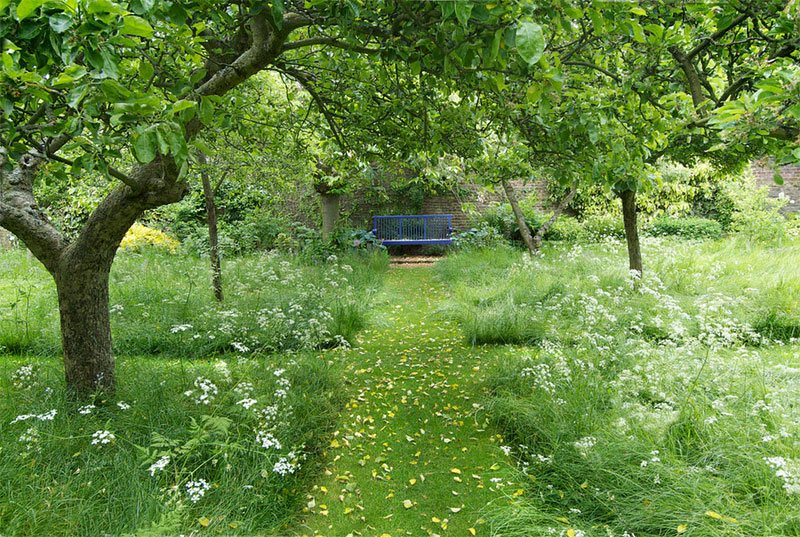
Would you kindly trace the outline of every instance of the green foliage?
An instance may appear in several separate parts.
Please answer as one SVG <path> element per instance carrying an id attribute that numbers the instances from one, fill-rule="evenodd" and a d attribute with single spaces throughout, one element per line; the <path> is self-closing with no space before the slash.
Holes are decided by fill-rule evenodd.
<path id="1" fill-rule="evenodd" d="M 677 218 L 665 216 L 656 219 L 649 223 L 647 227 L 647 233 L 653 236 L 677 236 L 689 239 L 716 239 L 721 237 L 723 233 L 721 224 L 717 221 L 698 217 L 691 217 Z"/>
<path id="2" fill-rule="evenodd" d="M 454 247 L 458 249 L 477 249 L 496 248 L 505 244 L 506 240 L 496 228 L 491 226 L 484 222 L 480 228 L 471 228 L 465 231 L 455 234 L 452 238 Z"/>
<path id="3" fill-rule="evenodd" d="M 781 199 L 769 198 L 767 187 L 758 187 L 751 178 L 729 186 L 729 195 L 733 203 L 733 208 L 730 227 L 732 231 L 739 233 L 755 241 L 769 243 L 777 243 L 786 237 L 786 219 L 780 214 L 780 209 L 788 203 L 788 199 Z"/>
<path id="4" fill-rule="evenodd" d="M 548 240 L 571 241 L 580 241 L 583 234 L 583 226 L 576 218 L 561 214 L 551 226 L 545 236 Z"/>

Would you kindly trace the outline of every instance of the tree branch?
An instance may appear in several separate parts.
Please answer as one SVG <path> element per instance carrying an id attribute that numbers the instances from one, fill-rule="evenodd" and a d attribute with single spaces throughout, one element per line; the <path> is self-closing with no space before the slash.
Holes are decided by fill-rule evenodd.
<path id="1" fill-rule="evenodd" d="M 719 30 L 710 36 L 705 38 L 696 46 L 686 54 L 687 60 L 691 60 L 706 49 L 713 43 L 722 37 L 731 30 L 735 28 L 750 17 L 750 13 L 744 12 L 737 17 L 727 26 Z"/>
<path id="2" fill-rule="evenodd" d="M 591 63 L 582 61 L 568 61 L 566 62 L 562 62 L 566 65 L 581 66 L 589 68 L 600 72 L 613 80 L 619 84 L 622 80 L 617 76 L 609 71 L 601 67 Z"/>
<path id="3" fill-rule="evenodd" d="M 331 37 L 312 37 L 283 44 L 282 51 L 292 50 L 315 45 L 324 45 L 351 51 L 369 54 L 376 54 L 381 52 L 381 49 L 366 47 L 343 42 Z"/>
<path id="4" fill-rule="evenodd" d="M 702 84 L 695 68 L 689 56 L 676 46 L 671 46 L 668 50 L 684 73 L 686 77 L 693 103 L 696 108 L 700 106 L 705 99 L 702 90 Z"/>

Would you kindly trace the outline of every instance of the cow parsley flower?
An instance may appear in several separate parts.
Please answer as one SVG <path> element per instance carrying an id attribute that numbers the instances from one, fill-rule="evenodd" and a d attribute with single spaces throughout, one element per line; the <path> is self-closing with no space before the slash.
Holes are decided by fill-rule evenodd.
<path id="1" fill-rule="evenodd" d="M 195 404 L 200 404 L 209 405 L 215 398 L 219 391 L 216 385 L 208 379 L 203 377 L 198 377 L 194 382 L 195 390 L 189 390 L 183 393 L 188 397 L 194 397 Z"/>
<path id="2" fill-rule="evenodd" d="M 246 409 L 249 409 L 258 402 L 256 399 L 250 398 L 246 398 L 241 400 L 236 403 Z"/>
<path id="3" fill-rule="evenodd" d="M 580 452 L 582 456 L 586 457 L 589 451 L 593 448 L 597 441 L 595 437 L 591 436 L 587 436 L 580 439 L 574 443 L 575 448 Z"/>
<path id="4" fill-rule="evenodd" d="M 88 404 L 79 408 L 78 411 L 80 414 L 85 415 L 91 414 L 94 409 L 97 407 L 93 404 Z"/>
<path id="5" fill-rule="evenodd" d="M 187 494 L 189 498 L 193 503 L 197 503 L 205 494 L 210 487 L 208 483 L 203 479 L 199 479 L 197 480 L 189 481 L 185 486 Z"/>
<path id="6" fill-rule="evenodd" d="M 130 409 L 131 407 L 131 405 L 123 401 L 118 401 L 117 404 L 118 408 L 121 410 L 125 411 Z"/>
<path id="7" fill-rule="evenodd" d="M 36 383 L 35 378 L 35 370 L 33 365 L 29 364 L 20 367 L 13 373 L 11 377 L 13 385 L 18 388 L 25 389 L 33 387 Z"/>
<path id="8" fill-rule="evenodd" d="M 286 456 L 280 458 L 273 466 L 273 472 L 282 476 L 284 476 L 295 473 L 300 466 L 296 459 L 296 455 L 295 452 L 291 452 Z"/>
<path id="9" fill-rule="evenodd" d="M 775 475 L 783 480 L 783 487 L 787 494 L 796 494 L 800 495 L 800 461 L 792 459 L 787 459 L 779 457 L 764 457 L 765 462 L 775 470 Z"/>
<path id="10" fill-rule="evenodd" d="M 279 450 L 283 447 L 280 442 L 272 433 L 264 431 L 258 431 L 256 437 L 256 442 L 260 444 L 263 448 L 268 449 L 272 449 Z"/>
<path id="11" fill-rule="evenodd" d="M 26 450 L 32 450 L 38 444 L 39 440 L 39 433 L 37 427 L 30 427 L 20 436 L 18 440 L 22 443 L 26 445 Z"/>
<path id="12" fill-rule="evenodd" d="M 91 445 L 104 445 L 112 443 L 116 439 L 115 435 L 111 432 L 106 430 L 99 430 L 92 434 L 92 438 Z"/>
<path id="13" fill-rule="evenodd" d="M 148 470 L 151 476 L 154 476 L 156 472 L 163 471 L 166 466 L 170 463 L 171 459 L 169 456 L 163 456 L 149 466 Z"/>

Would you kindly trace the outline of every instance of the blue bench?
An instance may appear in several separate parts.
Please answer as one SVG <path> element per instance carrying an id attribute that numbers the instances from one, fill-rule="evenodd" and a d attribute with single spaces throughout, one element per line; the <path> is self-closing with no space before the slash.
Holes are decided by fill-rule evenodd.
<path id="1" fill-rule="evenodd" d="M 374 216 L 372 231 L 376 238 L 386 246 L 395 245 L 416 245 L 437 244 L 444 245 L 452 243 L 452 214 L 434 214 L 430 215 L 408 215 Z"/>

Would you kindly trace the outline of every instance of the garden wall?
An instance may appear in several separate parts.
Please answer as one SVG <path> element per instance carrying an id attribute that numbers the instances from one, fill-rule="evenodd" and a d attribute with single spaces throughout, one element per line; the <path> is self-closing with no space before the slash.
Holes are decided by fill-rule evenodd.
<path id="1" fill-rule="evenodd" d="M 770 166 L 768 161 L 763 160 L 754 162 L 750 167 L 757 183 L 761 186 L 766 186 L 769 191 L 769 195 L 776 198 L 784 196 L 789 198 L 790 202 L 781 210 L 785 213 L 795 213 L 800 212 L 800 166 L 785 166 L 780 168 L 780 173 L 784 181 L 784 185 L 779 185 L 774 182 L 773 175 L 774 173 Z"/>
<path id="2" fill-rule="evenodd" d="M 458 231 L 470 228 L 470 212 L 482 213 L 492 205 L 507 202 L 505 195 L 500 185 L 491 190 L 479 185 L 472 184 L 465 186 L 460 194 L 451 194 L 427 197 L 423 202 L 422 210 L 423 214 L 453 214 L 453 228 Z M 529 181 L 516 180 L 511 182 L 519 198 L 524 199 L 535 195 L 536 201 L 535 205 L 539 210 L 546 211 L 549 207 L 547 182 L 543 180 Z"/>

